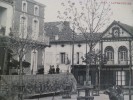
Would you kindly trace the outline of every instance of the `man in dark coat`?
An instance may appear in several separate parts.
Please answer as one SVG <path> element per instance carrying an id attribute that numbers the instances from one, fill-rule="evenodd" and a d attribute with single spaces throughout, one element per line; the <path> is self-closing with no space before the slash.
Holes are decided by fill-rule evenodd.
<path id="1" fill-rule="evenodd" d="M 56 73 L 59 74 L 60 70 L 59 65 L 57 65 L 56 69 Z"/>

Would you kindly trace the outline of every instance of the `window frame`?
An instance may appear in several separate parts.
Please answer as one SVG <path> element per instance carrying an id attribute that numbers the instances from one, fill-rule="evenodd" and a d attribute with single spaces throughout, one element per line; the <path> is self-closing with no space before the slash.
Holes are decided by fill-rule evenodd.
<path id="1" fill-rule="evenodd" d="M 32 74 L 36 74 L 38 65 L 37 66 L 38 62 L 38 50 L 37 49 L 33 49 L 32 51 L 31 49 L 31 72 Z"/>
<path id="2" fill-rule="evenodd" d="M 23 15 L 20 16 L 20 27 L 19 27 L 19 31 L 20 33 L 19 34 L 20 36 L 19 36 L 20 38 L 27 38 L 28 33 L 27 33 L 28 30 L 27 30 L 28 23 L 27 23 L 28 22 L 28 19 L 27 16 Z M 22 19 L 23 19 L 23 22 L 22 22 Z M 22 32 L 22 30 L 24 31 Z M 23 28 L 23 29 L 22 29 Z M 24 34 L 23 34 L 24 33 Z"/>
<path id="3" fill-rule="evenodd" d="M 32 24 L 32 39 L 37 40 L 39 35 L 39 20 L 36 18 L 34 18 Z M 37 23 L 35 26 L 35 22 L 36 21 Z M 36 26 L 36 28 L 34 27 Z"/>
<path id="4" fill-rule="evenodd" d="M 105 49 L 105 54 L 107 58 L 107 61 L 114 61 L 114 51 L 113 47 L 109 46 L 108 45 Z"/>
<path id="5" fill-rule="evenodd" d="M 22 10 L 23 12 L 27 12 L 27 2 L 26 1 L 22 1 Z M 26 4 L 26 8 L 24 10 L 24 4 Z"/>
<path id="6" fill-rule="evenodd" d="M 78 65 L 80 61 L 80 57 L 79 59 L 80 55 L 80 52 L 77 52 L 77 63 Z"/>
<path id="7" fill-rule="evenodd" d="M 35 16 L 39 16 L 39 6 L 38 5 L 34 5 L 34 14 Z M 37 7 L 37 12 L 36 10 Z"/>
<path id="8" fill-rule="evenodd" d="M 121 46 L 120 48 L 119 46 L 118 53 L 118 60 L 121 61 L 127 61 L 128 57 L 128 51 L 126 47 L 125 46 Z"/>
<path id="9" fill-rule="evenodd" d="M 65 52 L 61 52 L 60 55 L 60 62 L 61 64 L 65 64 L 66 62 L 66 53 Z"/>
<path id="10" fill-rule="evenodd" d="M 116 71 L 116 85 L 125 86 L 126 84 L 126 72 L 124 71 Z M 124 84 L 123 85 L 123 83 L 124 83 Z"/>

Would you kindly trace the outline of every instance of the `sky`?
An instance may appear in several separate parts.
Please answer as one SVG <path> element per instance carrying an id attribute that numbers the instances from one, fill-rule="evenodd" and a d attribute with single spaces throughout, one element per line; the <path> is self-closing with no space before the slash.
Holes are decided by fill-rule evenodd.
<path id="1" fill-rule="evenodd" d="M 111 19 L 111 23 L 114 20 L 122 22 L 129 25 L 133 26 L 133 0 L 100 0 L 111 4 L 111 9 L 113 13 L 113 14 L 110 19 Z M 61 11 L 62 9 L 60 4 L 66 0 L 35 0 L 38 2 L 42 3 L 46 6 L 45 11 L 45 22 L 49 22 L 58 21 L 60 20 L 57 18 L 58 14 L 57 11 Z M 76 2 L 77 2 L 77 0 L 73 0 Z M 117 4 L 118 3 L 120 4 Z"/>

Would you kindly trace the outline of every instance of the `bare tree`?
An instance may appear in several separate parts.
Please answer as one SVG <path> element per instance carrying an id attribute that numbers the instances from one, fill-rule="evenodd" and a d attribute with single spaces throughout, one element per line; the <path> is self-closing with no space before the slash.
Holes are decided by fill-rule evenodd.
<path id="1" fill-rule="evenodd" d="M 21 32 L 23 33 L 18 32 L 18 29 L 13 29 L 13 30 L 11 29 L 10 37 L 9 38 L 10 40 L 8 44 L 8 48 L 12 50 L 13 52 L 13 56 L 18 56 L 19 60 L 19 64 L 20 70 L 19 74 L 23 74 L 23 68 L 22 64 L 24 56 L 29 52 L 32 50 L 39 49 L 43 49 L 46 45 L 46 44 L 43 37 L 44 37 L 43 35 L 39 36 L 37 36 L 31 35 L 33 34 L 28 31 L 26 32 L 28 33 L 25 33 Z M 27 30 L 30 30 L 30 28 L 29 26 Z M 34 38 L 35 37 L 37 38 Z"/>
<path id="2" fill-rule="evenodd" d="M 12 53 L 13 57 L 17 56 L 19 59 L 18 63 L 19 61 L 19 86 L 20 90 L 19 91 L 18 100 L 23 100 L 23 85 L 24 87 L 23 78 L 24 73 L 23 71 L 24 67 L 23 69 L 23 59 L 25 55 L 29 52 L 33 50 L 44 49 L 46 46 L 46 42 L 44 36 L 45 35 L 39 35 L 37 36 L 33 34 L 35 33 L 30 33 L 30 27 L 24 27 L 28 29 L 27 33 L 24 32 L 26 32 L 24 28 L 22 32 L 20 32 L 18 28 L 15 27 L 13 30 L 12 28 L 9 35 L 11 35 L 8 38 L 7 49 L 9 49 L 13 51 Z"/>
<path id="3" fill-rule="evenodd" d="M 93 54 L 93 50 L 96 44 L 99 40 L 97 40 L 97 35 L 94 35 L 97 33 L 101 31 L 104 26 L 108 23 L 109 23 L 111 14 L 112 14 L 111 12 L 110 5 L 106 3 L 102 2 L 99 0 L 76 0 L 75 2 L 71 0 L 69 0 L 60 4 L 62 5 L 64 9 L 63 13 L 62 11 L 58 11 L 59 16 L 58 17 L 58 18 L 66 21 L 70 21 L 70 22 L 72 25 L 73 30 L 76 31 L 76 30 L 83 34 L 84 37 L 88 46 L 89 46 L 89 50 L 86 53 Z M 86 60 L 90 60 L 89 62 L 85 62 L 87 63 L 86 80 L 86 85 L 90 85 L 89 80 L 90 82 L 89 75 L 89 66 L 91 65 L 92 59 L 88 59 L 91 58 L 91 57 L 88 58 L 86 54 Z"/>

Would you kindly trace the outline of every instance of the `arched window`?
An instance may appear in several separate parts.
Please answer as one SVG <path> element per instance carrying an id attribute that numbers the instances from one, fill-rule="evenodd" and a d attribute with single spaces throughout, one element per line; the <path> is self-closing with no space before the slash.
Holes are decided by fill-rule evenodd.
<path id="1" fill-rule="evenodd" d="M 31 51 L 31 74 L 36 74 L 37 70 L 37 65 L 38 61 L 37 63 L 38 55 L 38 51 L 34 49 L 34 50 Z"/>
<path id="2" fill-rule="evenodd" d="M 38 16 L 39 14 L 39 6 L 35 5 L 34 8 L 34 15 Z"/>
<path id="3" fill-rule="evenodd" d="M 34 19 L 33 22 L 33 26 L 32 31 L 33 29 L 32 34 L 32 38 L 35 40 L 37 40 L 39 35 L 39 21 L 36 19 Z"/>
<path id="4" fill-rule="evenodd" d="M 20 16 L 20 32 L 19 37 L 24 38 L 28 37 L 27 36 L 27 17 L 25 16 Z"/>
<path id="5" fill-rule="evenodd" d="M 119 47 L 118 51 L 118 55 L 119 63 L 121 63 L 123 61 L 127 61 L 128 55 L 128 51 L 126 47 L 124 46 L 120 46 L 122 47 Z"/>
<path id="6" fill-rule="evenodd" d="M 27 2 L 26 1 L 22 1 L 22 10 L 23 12 L 27 12 Z"/>
<path id="7" fill-rule="evenodd" d="M 114 61 L 114 50 L 111 46 L 107 46 L 105 49 L 105 55 L 107 59 L 107 61 Z"/>

